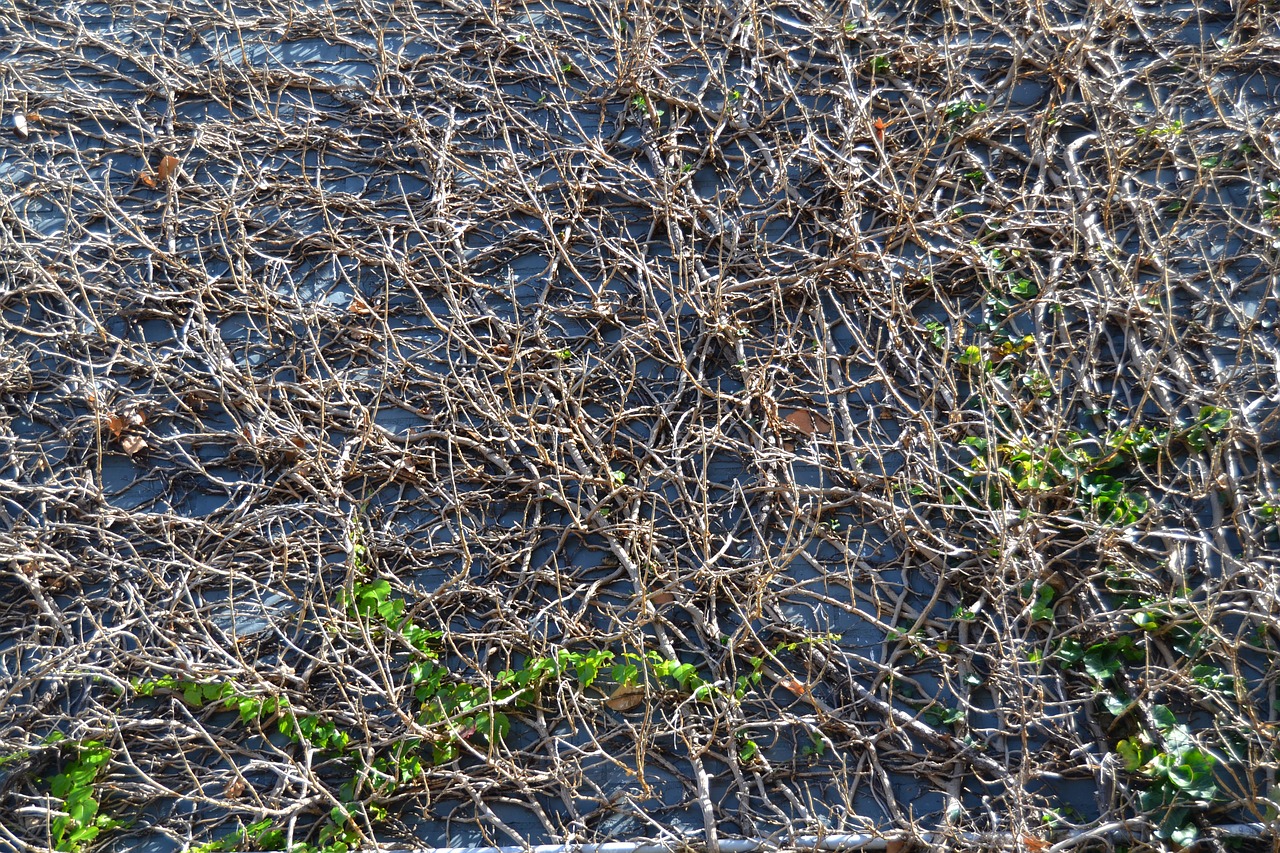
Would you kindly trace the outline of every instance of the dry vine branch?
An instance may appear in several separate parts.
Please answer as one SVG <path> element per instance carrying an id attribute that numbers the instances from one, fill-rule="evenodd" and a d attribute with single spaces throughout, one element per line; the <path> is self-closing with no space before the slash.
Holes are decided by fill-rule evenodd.
<path id="1" fill-rule="evenodd" d="M 1242 823 L 1267 839 L 1276 806 L 1280 345 L 1276 332 L 1280 161 L 1275 4 L 1005 3 L 494 3 L 399 0 L 65 3 L 14 0 L 1 9 L 0 93 L 6 122 L 0 162 L 0 830 L 15 849 L 76 849 L 90 842 L 261 847 L 655 839 L 674 844 L 860 832 L 991 848 L 1161 847 Z"/>

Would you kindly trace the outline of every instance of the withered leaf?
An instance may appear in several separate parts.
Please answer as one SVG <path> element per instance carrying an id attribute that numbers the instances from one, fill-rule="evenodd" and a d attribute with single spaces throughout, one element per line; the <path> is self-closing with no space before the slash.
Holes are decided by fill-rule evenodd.
<path id="1" fill-rule="evenodd" d="M 413 484 L 418 476 L 418 470 L 411 460 L 402 459 L 395 462 L 392 467 L 392 476 L 395 481 Z"/>
<path id="2" fill-rule="evenodd" d="M 108 415 L 105 420 L 105 425 L 111 433 L 114 438 L 119 439 L 123 433 L 126 426 L 125 420 L 121 417 L 113 413 Z"/>
<path id="3" fill-rule="evenodd" d="M 634 709 L 643 702 L 645 695 L 645 688 L 635 685 L 620 685 L 604 703 L 610 709 L 621 712 L 625 712 Z"/>
<path id="4" fill-rule="evenodd" d="M 828 433 L 831 429 L 831 424 L 826 418 L 819 414 L 808 410 L 800 409 L 792 412 L 783 419 L 805 435 L 812 436 L 818 433 Z"/>
<path id="5" fill-rule="evenodd" d="M 660 606 L 674 602 L 677 598 L 673 593 L 664 591 L 653 594 L 649 597 L 650 602 L 656 606 Z"/>
<path id="6" fill-rule="evenodd" d="M 780 680 L 779 684 L 790 692 L 797 696 L 806 696 L 809 692 L 809 686 L 793 678 L 787 677 Z"/>
<path id="7" fill-rule="evenodd" d="M 176 172 L 180 164 L 178 158 L 172 155 L 167 155 L 161 159 L 157 169 L 157 177 L 159 182 L 164 182 L 170 179 L 172 175 Z"/>
<path id="8" fill-rule="evenodd" d="M 147 169 L 138 174 L 138 180 L 147 187 L 152 189 L 156 188 L 157 184 L 156 178 Z"/>
<path id="9" fill-rule="evenodd" d="M 145 449 L 147 445 L 145 441 L 141 436 L 135 435 L 128 435 L 121 438 L 121 446 L 131 457 Z"/>

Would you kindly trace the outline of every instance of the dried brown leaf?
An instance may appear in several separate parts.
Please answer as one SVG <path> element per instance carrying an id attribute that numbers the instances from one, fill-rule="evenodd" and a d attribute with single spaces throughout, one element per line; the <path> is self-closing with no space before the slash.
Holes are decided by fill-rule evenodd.
<path id="1" fill-rule="evenodd" d="M 121 416 L 111 413 L 105 419 L 105 425 L 115 439 L 120 439 L 126 427 L 126 422 Z"/>
<path id="2" fill-rule="evenodd" d="M 783 419 L 800 432 L 808 436 L 812 436 L 818 433 L 828 433 L 831 429 L 831 423 L 820 414 L 807 410 L 802 409 L 791 412 Z"/>
<path id="3" fill-rule="evenodd" d="M 147 444 L 141 436 L 135 435 L 126 435 L 121 440 L 121 446 L 131 457 L 146 449 Z"/>
<path id="4" fill-rule="evenodd" d="M 634 685 L 620 685 L 603 704 L 612 710 L 624 712 L 634 709 L 643 702 L 645 695 L 644 688 Z"/>
<path id="5" fill-rule="evenodd" d="M 207 408 L 207 403 L 214 399 L 214 396 L 206 392 L 197 390 L 189 392 L 183 395 L 183 403 L 190 409 L 195 412 L 204 412 Z"/>
<path id="6" fill-rule="evenodd" d="M 674 602 L 677 598 L 673 593 L 664 591 L 653 594 L 649 597 L 650 602 L 656 606 L 660 606 Z"/>
<path id="7" fill-rule="evenodd" d="M 810 689 L 809 686 L 793 678 L 788 677 L 780 680 L 779 684 L 790 692 L 797 696 L 804 696 L 808 694 Z"/>
<path id="8" fill-rule="evenodd" d="M 167 155 L 161 159 L 156 171 L 158 180 L 160 182 L 168 181 L 176 172 L 180 164 L 178 158 L 172 155 Z"/>

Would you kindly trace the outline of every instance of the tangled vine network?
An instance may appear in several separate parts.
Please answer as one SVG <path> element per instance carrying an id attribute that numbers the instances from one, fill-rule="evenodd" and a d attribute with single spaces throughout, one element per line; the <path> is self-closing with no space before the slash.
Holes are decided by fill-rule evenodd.
<path id="1" fill-rule="evenodd" d="M 1275 1 L 811 0 L 2 0 L 0 34 L 0 849 L 345 851 L 641 841 L 667 849 L 782 849 L 855 836 L 882 850 L 1276 849 L 1280 728 L 1280 6 Z"/>

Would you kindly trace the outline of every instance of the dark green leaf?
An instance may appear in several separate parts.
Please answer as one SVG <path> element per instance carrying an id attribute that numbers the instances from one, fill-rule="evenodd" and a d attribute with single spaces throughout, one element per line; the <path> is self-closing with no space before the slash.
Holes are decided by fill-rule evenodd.
<path id="1" fill-rule="evenodd" d="M 1118 693 L 1106 693 L 1103 698 L 1103 704 L 1105 709 L 1111 714 L 1116 717 L 1120 717 L 1133 705 L 1133 701 Z"/>
<path id="2" fill-rule="evenodd" d="M 1166 705 L 1153 705 L 1151 711 L 1152 717 L 1156 725 L 1163 734 L 1168 732 L 1178 725 L 1178 720 L 1171 710 Z"/>
<path id="3" fill-rule="evenodd" d="M 1169 840 L 1179 847 L 1184 848 L 1190 847 L 1196 840 L 1198 836 L 1198 830 L 1194 823 L 1188 822 L 1169 833 Z"/>
<path id="4" fill-rule="evenodd" d="M 1038 286 L 1031 280 L 1024 278 L 1019 278 L 1012 282 L 1010 288 L 1013 295 L 1023 299 L 1030 299 L 1038 295 Z"/>
<path id="5" fill-rule="evenodd" d="M 1210 406 L 1200 408 L 1199 419 L 1202 425 L 1211 432 L 1217 434 L 1229 425 L 1231 418 L 1231 412 L 1226 409 Z"/>
<path id="6" fill-rule="evenodd" d="M 1123 662 L 1108 643 L 1091 647 L 1085 654 L 1083 660 L 1085 671 L 1094 678 L 1100 681 L 1106 680 L 1116 674 L 1123 666 Z"/>
<path id="7" fill-rule="evenodd" d="M 1145 631 L 1155 631 L 1159 628 L 1160 622 L 1158 617 L 1155 613 L 1148 611 L 1140 611 L 1131 617 L 1134 623 L 1139 627 Z"/>
<path id="8" fill-rule="evenodd" d="M 1055 653 L 1055 657 L 1063 662 L 1066 666 L 1071 666 L 1077 663 L 1083 658 L 1084 650 L 1081 644 L 1077 641 L 1073 639 L 1065 639 L 1060 643 L 1058 648 Z"/>

